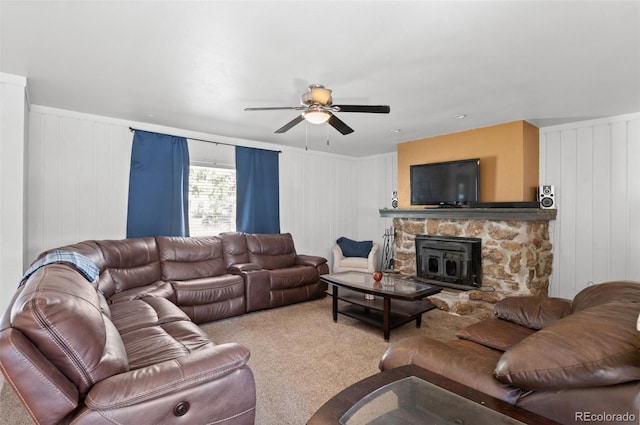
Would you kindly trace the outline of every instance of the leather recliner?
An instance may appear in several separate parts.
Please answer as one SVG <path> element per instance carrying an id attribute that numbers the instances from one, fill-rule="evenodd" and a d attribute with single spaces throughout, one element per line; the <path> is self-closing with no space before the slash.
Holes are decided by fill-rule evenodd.
<path id="1" fill-rule="evenodd" d="M 495 318 L 476 323 L 457 332 L 458 339 L 444 343 L 427 337 L 412 337 L 401 340 L 391 345 L 381 358 L 380 369 L 385 370 L 408 364 L 414 364 L 502 400 L 564 424 L 581 424 L 592 414 L 606 414 L 614 420 L 597 423 L 628 423 L 616 419 L 632 416 L 632 423 L 637 421 L 640 410 L 640 333 L 636 325 L 640 312 L 640 282 L 614 281 L 590 286 L 578 293 L 573 300 L 533 296 L 507 297 L 494 306 Z"/>

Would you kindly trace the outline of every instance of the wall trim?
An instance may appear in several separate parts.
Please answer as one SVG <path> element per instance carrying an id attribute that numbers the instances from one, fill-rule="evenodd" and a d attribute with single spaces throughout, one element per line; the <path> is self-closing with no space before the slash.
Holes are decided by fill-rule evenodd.
<path id="1" fill-rule="evenodd" d="M 218 142 L 222 143 L 238 145 L 249 147 L 277 150 L 290 153 L 301 152 L 307 154 L 331 158 L 348 159 L 356 159 L 357 157 L 324 152 L 308 150 L 302 148 L 273 144 L 252 140 L 235 138 L 208 133 L 194 131 L 185 129 L 123 119 L 68 110 L 40 105 L 32 105 L 31 111 L 39 113 L 62 116 L 66 117 L 79 119 L 126 127 L 133 127 L 145 131 L 156 132 L 184 137 L 188 139 L 199 139 L 208 140 L 212 143 Z"/>
<path id="2" fill-rule="evenodd" d="M 29 96 L 28 88 L 27 83 L 27 78 L 23 76 L 12 74 L 4 73 L 0 72 L 0 83 L 13 85 L 24 89 L 24 98 L 27 111 L 31 111 L 31 104 Z"/>
<path id="3" fill-rule="evenodd" d="M 26 87 L 27 81 L 26 77 L 21 76 L 12 74 L 4 73 L 0 73 L 0 81 L 1 83 L 10 84 L 22 87 Z"/>
<path id="4" fill-rule="evenodd" d="M 581 121 L 539 128 L 540 134 L 564 130 L 568 130 L 587 127 L 610 124 L 615 122 L 628 121 L 640 119 L 640 112 L 626 114 Z"/>

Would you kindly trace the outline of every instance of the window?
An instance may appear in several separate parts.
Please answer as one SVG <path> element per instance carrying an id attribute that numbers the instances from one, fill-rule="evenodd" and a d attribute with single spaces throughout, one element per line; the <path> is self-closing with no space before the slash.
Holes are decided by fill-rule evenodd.
<path id="1" fill-rule="evenodd" d="M 216 235 L 223 232 L 235 231 L 236 181 L 236 174 L 234 169 L 229 169 L 192 165 L 190 166 L 189 187 L 189 227 L 191 236 L 205 236 Z"/>

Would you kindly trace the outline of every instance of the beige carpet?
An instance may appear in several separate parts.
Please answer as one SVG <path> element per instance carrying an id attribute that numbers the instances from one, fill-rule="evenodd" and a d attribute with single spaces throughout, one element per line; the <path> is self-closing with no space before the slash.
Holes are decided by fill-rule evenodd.
<path id="1" fill-rule="evenodd" d="M 384 342 L 381 330 L 341 315 L 335 324 L 331 319 L 331 298 L 323 299 L 250 314 L 207 324 L 203 327 L 217 343 L 240 342 L 251 349 L 250 365 L 255 375 L 257 390 L 256 425 L 303 425 L 318 408 L 334 395 L 351 384 L 378 372 L 378 361 L 390 343 L 411 335 L 424 335 L 443 340 L 453 339 L 455 331 L 476 321 L 472 318 L 455 316 L 435 309 L 423 315 L 422 328 L 417 329 L 413 322 L 391 331 L 390 342 Z M 20 425 L 33 423 L 11 388 L 5 383 L 0 396 L 0 419 L 2 424 Z"/>

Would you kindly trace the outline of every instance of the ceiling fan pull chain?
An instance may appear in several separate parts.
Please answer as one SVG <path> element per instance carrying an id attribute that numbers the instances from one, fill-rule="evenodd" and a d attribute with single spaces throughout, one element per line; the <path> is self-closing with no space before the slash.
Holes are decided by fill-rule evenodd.
<path id="1" fill-rule="evenodd" d="M 325 125 L 326 141 L 327 146 L 331 145 L 330 144 L 328 129 L 328 127 L 329 126 Z"/>
<path id="2" fill-rule="evenodd" d="M 308 151 L 308 124 L 309 123 L 305 122 L 305 151 Z"/>

